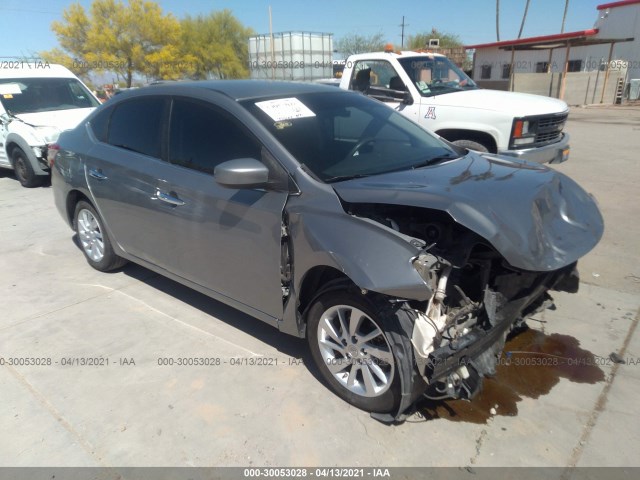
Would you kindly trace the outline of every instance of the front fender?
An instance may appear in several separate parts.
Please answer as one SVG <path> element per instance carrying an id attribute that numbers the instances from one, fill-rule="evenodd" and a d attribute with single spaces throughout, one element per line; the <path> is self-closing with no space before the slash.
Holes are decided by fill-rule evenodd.
<path id="1" fill-rule="evenodd" d="M 359 288 L 395 297 L 424 301 L 431 297 L 432 292 L 413 266 L 411 262 L 422 250 L 425 242 L 402 234 L 374 221 L 341 213 L 317 212 L 309 212 L 289 215 L 289 227 L 293 243 L 294 285 L 297 292 L 299 291 L 306 272 L 317 266 L 329 266 L 340 270 L 354 282 Z"/>
<path id="2" fill-rule="evenodd" d="M 43 169 L 32 148 L 40 146 L 44 148 L 45 144 L 39 145 L 35 144 L 31 145 L 19 134 L 12 132 L 7 135 L 5 143 L 8 157 L 10 161 L 11 159 L 10 153 L 11 151 L 10 145 L 15 145 L 22 149 L 26 155 L 36 175 L 48 175 L 49 173 L 47 170 Z"/>

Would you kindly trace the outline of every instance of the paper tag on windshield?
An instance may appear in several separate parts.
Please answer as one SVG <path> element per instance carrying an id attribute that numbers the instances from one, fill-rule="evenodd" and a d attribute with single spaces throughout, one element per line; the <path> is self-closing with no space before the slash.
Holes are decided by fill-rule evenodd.
<path id="1" fill-rule="evenodd" d="M 7 83 L 3 84 L 0 84 L 0 95 L 5 95 L 3 96 L 10 95 L 21 94 L 22 92 L 19 85 L 16 83 Z M 10 97 L 4 97 L 7 98 L 12 98 Z"/>
<path id="2" fill-rule="evenodd" d="M 277 122 L 288 120 L 310 117 L 315 117 L 315 113 L 296 98 L 286 98 L 281 99 L 258 102 L 255 105 L 265 112 L 270 117 Z"/>

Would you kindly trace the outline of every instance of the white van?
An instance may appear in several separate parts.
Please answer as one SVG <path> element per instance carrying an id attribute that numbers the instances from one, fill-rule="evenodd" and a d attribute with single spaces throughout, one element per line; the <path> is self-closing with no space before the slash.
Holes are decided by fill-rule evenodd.
<path id="1" fill-rule="evenodd" d="M 43 62 L 31 63 L 20 61 L 0 61 L 0 168 L 14 169 L 16 177 L 24 187 L 34 187 L 42 185 L 49 177 L 49 168 L 47 160 L 47 145 L 56 141 L 61 131 L 73 128 L 101 103 L 73 73 L 63 66 Z"/>

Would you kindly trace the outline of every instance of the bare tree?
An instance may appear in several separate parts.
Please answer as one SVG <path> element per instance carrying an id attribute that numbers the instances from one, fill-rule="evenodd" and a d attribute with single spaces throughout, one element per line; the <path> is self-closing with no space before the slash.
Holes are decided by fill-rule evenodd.
<path id="1" fill-rule="evenodd" d="M 499 16 L 500 4 L 500 0 L 496 0 L 496 33 L 497 41 L 500 41 L 499 24 L 499 20 L 500 14 Z"/>
<path id="2" fill-rule="evenodd" d="M 563 16 L 561 29 L 561 33 L 564 33 L 565 25 L 566 18 L 569 4 L 569 0 L 565 0 L 565 5 L 564 12 Z"/>
<path id="3" fill-rule="evenodd" d="M 530 0 L 526 0 L 526 3 L 524 12 L 519 32 L 517 38 L 519 39 L 521 38 L 526 19 L 527 16 L 530 3 Z"/>
<path id="4" fill-rule="evenodd" d="M 365 35 L 354 34 L 346 35 L 336 42 L 336 50 L 346 57 L 354 54 L 371 52 L 383 50 L 385 43 L 384 36 L 381 32 L 376 34 L 367 36 Z"/>

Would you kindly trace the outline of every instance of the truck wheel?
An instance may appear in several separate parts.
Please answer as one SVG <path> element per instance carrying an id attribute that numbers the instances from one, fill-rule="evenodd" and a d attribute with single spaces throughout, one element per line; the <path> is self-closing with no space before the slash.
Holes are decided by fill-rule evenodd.
<path id="1" fill-rule="evenodd" d="M 313 359 L 323 377 L 334 392 L 347 402 L 357 407 L 370 412 L 385 413 L 395 411 L 399 406 L 401 398 L 401 384 L 398 369 L 401 362 L 412 362 L 407 358 L 398 358 L 391 347 L 392 343 L 388 337 L 386 325 L 397 320 L 395 316 L 406 312 L 387 310 L 381 311 L 365 298 L 358 294 L 341 291 L 331 291 L 319 297 L 308 312 L 307 339 Z"/>
<path id="2" fill-rule="evenodd" d="M 43 185 L 46 180 L 46 176 L 36 175 L 30 162 L 23 150 L 17 147 L 12 151 L 12 161 L 16 177 L 24 188 L 34 188 Z"/>
<path id="3" fill-rule="evenodd" d="M 116 255 L 114 251 L 109 238 L 104 228 L 102 220 L 92 205 L 85 201 L 79 201 L 75 209 L 74 218 L 74 227 L 77 233 L 80 244 L 84 254 L 89 264 L 94 268 L 100 271 L 107 272 L 121 267 L 127 263 L 126 260 Z"/>
<path id="4" fill-rule="evenodd" d="M 456 145 L 467 149 L 476 151 L 481 152 L 489 152 L 489 149 L 485 146 L 475 141 L 469 140 L 462 139 L 451 142 Z"/>

